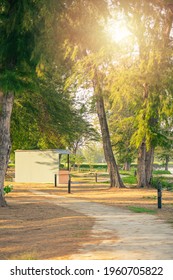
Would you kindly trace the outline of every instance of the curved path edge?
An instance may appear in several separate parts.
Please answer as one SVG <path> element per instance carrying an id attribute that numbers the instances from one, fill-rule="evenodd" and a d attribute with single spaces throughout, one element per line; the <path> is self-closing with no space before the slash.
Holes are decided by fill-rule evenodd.
<path id="1" fill-rule="evenodd" d="M 87 201 L 82 199 L 53 195 L 40 191 L 30 190 L 33 194 L 45 197 L 45 199 L 48 203 L 47 197 L 52 197 L 51 202 L 57 205 L 83 214 L 91 217 L 96 220 L 91 232 L 92 242 L 84 244 L 82 248 L 78 250 L 78 254 L 71 255 L 69 259 L 73 259 L 100 260 L 104 259 L 109 260 L 113 259 L 118 260 L 173 260 L 173 229 L 170 224 L 164 222 L 153 215 L 145 214 L 137 214 L 119 207 L 113 206 L 109 206 L 98 203 Z M 93 241 L 97 239 L 97 243 Z"/>

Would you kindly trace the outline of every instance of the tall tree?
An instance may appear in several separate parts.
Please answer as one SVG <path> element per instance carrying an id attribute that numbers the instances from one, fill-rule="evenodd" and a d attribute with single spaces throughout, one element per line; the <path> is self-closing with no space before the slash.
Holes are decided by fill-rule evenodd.
<path id="1" fill-rule="evenodd" d="M 11 147 L 10 134 L 10 121 L 14 98 L 14 95 L 17 90 L 19 91 L 24 84 L 27 83 L 27 78 L 26 73 L 28 69 L 31 74 L 30 65 L 35 63 L 30 61 L 31 56 L 31 52 L 33 51 L 32 45 L 34 41 L 34 37 L 32 32 L 32 28 L 33 28 L 30 15 L 29 15 L 25 4 L 28 4 L 27 1 L 0 1 L 0 32 L 1 36 L 0 47 L 0 68 L 1 94 L 0 105 L 1 109 L 0 114 L 0 206 L 4 206 L 6 205 L 3 194 L 3 187 L 5 174 L 9 158 L 10 151 Z M 28 17 L 23 18 L 27 13 Z"/>
<path id="2" fill-rule="evenodd" d="M 102 77 L 100 77 L 101 69 L 103 65 L 103 60 L 101 63 L 101 56 L 102 56 L 104 47 L 107 46 L 108 48 L 108 42 L 104 32 L 103 31 L 103 25 L 100 24 L 101 20 L 104 20 L 105 15 L 108 15 L 108 2 L 104 1 L 89 1 L 86 7 L 86 1 L 82 1 L 83 3 L 80 2 L 80 5 L 74 3 L 68 15 L 67 20 L 69 23 L 69 27 L 71 36 L 68 37 L 69 42 L 66 46 L 66 52 L 68 56 L 71 56 L 75 63 L 74 71 L 78 79 L 73 79 L 79 83 L 83 83 L 84 85 L 88 85 L 88 88 L 93 88 L 94 94 L 94 99 L 96 103 L 96 107 L 100 125 L 105 156 L 110 174 L 111 187 L 124 187 L 123 183 L 120 177 L 118 167 L 113 153 L 105 109 L 104 99 L 104 95 L 103 93 L 105 90 L 101 81 Z"/>
<path id="3" fill-rule="evenodd" d="M 122 0 L 117 2 L 112 0 L 112 2 L 116 7 L 121 8 L 125 15 L 130 31 L 136 36 L 136 47 L 135 54 L 138 55 L 138 60 L 134 59 L 134 65 L 136 69 L 131 77 L 131 79 L 136 80 L 132 77 L 138 77 L 138 83 L 130 81 L 130 82 L 135 88 L 135 83 L 138 84 L 135 91 L 139 90 L 139 94 L 141 98 L 141 104 L 136 112 L 138 112 L 135 123 L 136 127 L 136 131 L 133 136 L 132 142 L 139 148 L 138 159 L 138 172 L 137 170 L 138 186 L 146 187 L 150 185 L 154 155 L 154 150 L 158 143 L 158 136 L 160 132 L 161 116 L 161 109 L 164 101 L 160 97 L 165 95 L 164 91 L 166 90 L 168 86 L 165 82 L 166 72 L 169 76 L 171 57 L 170 32 L 171 31 L 173 19 L 172 6 L 168 1 L 138 1 L 132 0 L 127 2 Z M 134 89 L 130 90 L 134 92 Z M 132 67 L 130 67 L 131 72 Z"/>
<path id="4" fill-rule="evenodd" d="M 10 0 L 8 1 L 0 1 L 0 32 L 1 36 L 0 45 L 0 98 L 0 177 L 0 206 L 5 206 L 6 204 L 3 193 L 3 189 L 4 179 L 9 157 L 11 147 L 10 132 L 10 120 L 15 96 L 19 93 L 31 90 L 37 85 L 37 76 L 41 75 L 45 63 L 48 59 L 52 61 L 53 54 L 53 44 L 57 29 L 58 15 L 66 8 L 66 4 L 72 2 L 59 1 L 51 0 L 47 1 L 31 0 Z"/>

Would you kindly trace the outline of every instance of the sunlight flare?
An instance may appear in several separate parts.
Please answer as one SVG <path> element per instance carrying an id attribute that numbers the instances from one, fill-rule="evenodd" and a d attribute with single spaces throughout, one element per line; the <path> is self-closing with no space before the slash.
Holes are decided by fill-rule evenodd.
<path id="1" fill-rule="evenodd" d="M 120 42 L 127 39 L 131 34 L 127 27 L 126 26 L 125 22 L 122 20 L 116 20 L 112 19 L 110 20 L 109 20 L 106 26 L 106 31 L 109 36 L 112 40 L 116 42 Z"/>

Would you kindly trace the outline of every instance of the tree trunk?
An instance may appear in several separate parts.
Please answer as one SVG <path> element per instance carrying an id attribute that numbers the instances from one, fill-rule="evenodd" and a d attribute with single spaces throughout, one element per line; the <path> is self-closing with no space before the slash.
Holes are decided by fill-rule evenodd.
<path id="1" fill-rule="evenodd" d="M 140 147 L 139 149 L 138 158 L 137 176 L 137 178 L 138 187 L 149 187 L 151 183 L 152 174 L 154 157 L 154 147 L 152 147 L 147 151 L 145 142 L 143 142 Z"/>
<path id="2" fill-rule="evenodd" d="M 148 150 L 150 151 L 146 151 L 145 169 L 146 175 L 146 183 L 147 187 L 150 187 L 151 183 L 152 175 L 153 168 L 154 156 L 154 147 L 152 147 Z"/>
<path id="3" fill-rule="evenodd" d="M 110 187 L 114 187 L 121 188 L 125 187 L 121 179 L 116 161 L 114 156 L 110 139 L 110 135 L 107 120 L 104 103 L 103 95 L 103 91 L 104 85 L 102 85 L 103 81 L 103 77 L 99 77 L 97 69 L 95 69 L 95 75 L 93 79 L 93 85 L 96 103 L 96 105 L 97 113 L 100 125 L 104 152 L 106 162 L 107 162 L 108 171 L 110 176 Z"/>
<path id="4" fill-rule="evenodd" d="M 120 177 L 119 171 L 116 162 L 113 152 L 111 144 L 109 130 L 107 122 L 104 104 L 103 98 L 100 94 L 99 97 L 97 94 L 96 100 L 97 112 L 101 129 L 102 138 L 103 144 L 104 153 L 108 168 L 108 171 L 110 175 L 110 187 L 117 187 L 121 188 L 125 186 L 124 185 Z"/>
<path id="5" fill-rule="evenodd" d="M 146 182 L 145 167 L 146 150 L 146 146 L 144 142 L 143 142 L 140 147 L 138 153 L 138 157 L 137 174 L 137 183 L 138 187 L 144 187 L 146 186 Z"/>
<path id="6" fill-rule="evenodd" d="M 124 165 L 123 169 L 126 171 L 130 171 L 131 163 L 127 161 L 124 163 Z"/>
<path id="7" fill-rule="evenodd" d="M 6 202 L 4 196 L 4 190 L 3 192 L 5 176 L 8 165 L 10 154 L 11 147 L 10 132 L 10 122 L 13 104 L 14 98 L 14 94 L 10 92 L 11 93 L 4 94 L 0 91 L 0 206 L 6 206 Z"/>

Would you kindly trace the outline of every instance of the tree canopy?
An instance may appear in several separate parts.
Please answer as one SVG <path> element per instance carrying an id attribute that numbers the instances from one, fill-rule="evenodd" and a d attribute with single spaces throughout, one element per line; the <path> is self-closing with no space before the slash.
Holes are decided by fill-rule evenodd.
<path id="1" fill-rule="evenodd" d="M 122 186 L 113 152 L 119 155 L 120 161 L 130 161 L 138 152 L 138 186 L 149 186 L 152 170 L 155 148 L 163 145 L 171 138 L 173 108 L 172 103 L 173 98 L 172 77 L 172 42 L 173 2 L 169 0 L 160 1 L 130 0 L 109 1 L 103 0 L 48 0 L 11 0 L 7 1 L 1 0 L 0 5 L 0 128 L 1 135 L 0 142 L 0 188 L 3 188 L 4 176 L 11 148 L 10 131 L 10 121 L 12 108 L 11 134 L 13 149 L 22 148 L 32 149 L 39 148 L 68 147 L 76 153 L 79 146 L 87 141 L 98 140 L 98 134 L 86 114 L 90 115 L 88 103 L 78 109 L 74 96 L 79 89 L 84 88 L 89 94 L 93 93 L 93 103 L 98 115 L 105 156 L 113 185 Z M 127 30 L 123 38 L 120 34 L 122 21 Z M 113 36 L 114 31 L 119 36 Z"/>

